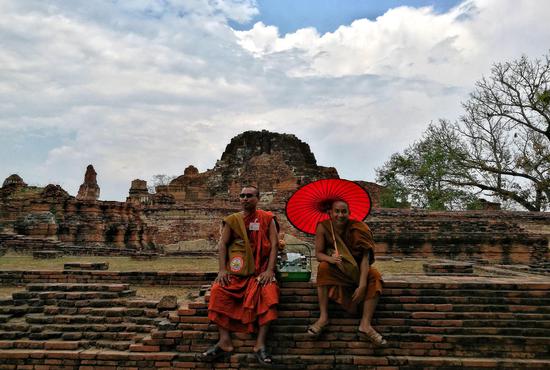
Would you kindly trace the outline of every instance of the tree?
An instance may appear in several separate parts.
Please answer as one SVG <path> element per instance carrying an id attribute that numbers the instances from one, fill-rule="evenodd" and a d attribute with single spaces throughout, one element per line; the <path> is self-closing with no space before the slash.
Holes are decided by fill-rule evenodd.
<path id="1" fill-rule="evenodd" d="M 468 101 L 463 104 L 466 113 L 451 127 L 452 134 L 461 138 L 461 151 L 457 157 L 459 175 L 453 181 L 453 185 L 474 187 L 486 193 L 504 200 L 512 200 L 530 211 L 540 211 L 548 208 L 550 199 L 550 55 L 546 55 L 544 60 L 529 61 L 525 56 L 512 62 L 494 64 L 489 78 L 483 78 L 476 83 L 476 87 Z M 449 142 L 446 149 L 452 152 Z"/>
<path id="2" fill-rule="evenodd" d="M 177 177 L 178 176 L 173 176 L 162 174 L 157 174 L 152 176 L 152 185 L 148 186 L 148 189 L 150 193 L 155 193 L 156 191 L 156 187 L 160 185 L 169 185 L 171 181 Z"/>
<path id="3" fill-rule="evenodd" d="M 454 177 L 454 157 L 449 154 L 447 146 L 440 141 L 447 138 L 447 122 L 441 121 L 439 125 L 431 124 L 420 140 L 409 147 L 402 154 L 396 153 L 381 168 L 377 169 L 377 181 L 386 187 L 386 198 L 382 199 L 382 206 L 388 207 L 405 205 L 410 201 L 413 206 L 435 210 L 466 208 L 476 198 L 466 188 L 453 185 L 450 180 Z"/>
<path id="4" fill-rule="evenodd" d="M 542 60 L 531 61 L 525 56 L 512 62 L 494 64 L 490 76 L 477 82 L 469 98 L 463 105 L 465 113 L 454 124 L 442 119 L 438 125 L 431 124 L 420 141 L 414 144 L 401 154 L 395 154 L 378 171 L 378 181 L 392 189 L 400 189 L 401 194 L 408 191 L 413 205 L 434 209 L 452 209 L 456 207 L 469 207 L 476 192 L 495 197 L 507 203 L 511 201 L 531 211 L 547 210 L 550 205 L 550 54 Z"/>

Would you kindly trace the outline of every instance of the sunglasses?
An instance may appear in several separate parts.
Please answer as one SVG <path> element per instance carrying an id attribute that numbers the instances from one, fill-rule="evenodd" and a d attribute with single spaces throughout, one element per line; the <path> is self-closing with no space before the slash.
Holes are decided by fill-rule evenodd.
<path id="1" fill-rule="evenodd" d="M 239 197 L 243 199 L 246 198 L 251 198 L 257 196 L 254 194 L 246 193 L 242 193 L 238 195 L 240 196 Z"/>

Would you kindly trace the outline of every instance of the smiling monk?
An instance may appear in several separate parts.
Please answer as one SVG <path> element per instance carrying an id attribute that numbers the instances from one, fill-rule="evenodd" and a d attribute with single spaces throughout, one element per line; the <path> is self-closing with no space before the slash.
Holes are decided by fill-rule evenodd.
<path id="1" fill-rule="evenodd" d="M 317 286 L 320 311 L 320 317 L 315 323 L 308 327 L 308 333 L 312 336 L 316 337 L 320 335 L 329 323 L 328 308 L 328 299 L 333 300 L 340 304 L 347 312 L 354 313 L 362 305 L 362 316 L 358 329 L 359 334 L 380 347 L 387 343 L 380 334 L 370 325 L 382 288 L 382 276 L 375 268 L 371 266 L 374 261 L 374 243 L 371 232 L 366 223 L 349 219 L 349 207 L 346 202 L 338 200 L 333 202 L 329 212 L 330 219 L 320 222 L 317 227 L 315 238 L 316 257 L 319 262 L 317 278 Z"/>

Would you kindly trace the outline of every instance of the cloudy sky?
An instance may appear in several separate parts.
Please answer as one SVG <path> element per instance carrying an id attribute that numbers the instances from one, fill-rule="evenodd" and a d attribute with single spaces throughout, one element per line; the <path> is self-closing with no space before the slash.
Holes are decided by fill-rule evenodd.
<path id="1" fill-rule="evenodd" d="M 343 178 L 373 181 L 376 169 L 394 152 L 402 150 L 419 137 L 430 122 L 443 118 L 454 120 L 461 114 L 460 102 L 466 99 L 476 80 L 489 73 L 492 62 L 513 60 L 524 54 L 532 58 L 540 58 L 550 50 L 550 0 L 397 1 L 351 0 L 131 0 L 0 0 L 0 181 L 16 172 L 30 185 L 60 184 L 74 196 L 83 180 L 85 167 L 91 163 L 97 170 L 102 200 L 124 200 L 132 178 L 150 179 L 155 174 L 179 175 L 191 163 L 203 171 L 213 167 L 231 138 L 244 131 L 265 129 L 293 134 L 310 145 L 320 165 L 336 167 Z"/>

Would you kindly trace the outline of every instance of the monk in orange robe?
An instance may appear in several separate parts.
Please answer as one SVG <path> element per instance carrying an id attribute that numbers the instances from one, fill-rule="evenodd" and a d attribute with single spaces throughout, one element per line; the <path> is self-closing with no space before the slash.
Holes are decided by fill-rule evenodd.
<path id="1" fill-rule="evenodd" d="M 308 327 L 308 333 L 312 336 L 319 336 L 329 323 L 328 308 L 329 299 L 338 303 L 347 311 L 351 313 L 357 312 L 358 308 L 362 308 L 362 316 L 358 329 L 358 333 L 375 344 L 381 346 L 387 344 L 383 338 L 371 325 L 371 321 L 382 290 L 383 279 L 377 269 L 371 266 L 374 262 L 374 243 L 371 231 L 365 223 L 349 219 L 349 205 L 343 201 L 335 201 L 329 211 L 330 219 L 319 223 L 316 230 L 315 240 L 316 256 L 319 262 L 317 278 L 317 286 L 320 309 L 320 317 L 315 323 Z"/>
<path id="2" fill-rule="evenodd" d="M 275 279 L 275 267 L 278 248 L 278 235 L 274 215 L 256 208 L 259 200 L 259 190 L 253 186 L 245 186 L 240 193 L 240 200 L 243 211 L 230 215 L 223 220 L 222 234 L 218 245 L 219 251 L 219 272 L 211 289 L 208 313 L 209 319 L 218 325 L 219 341 L 200 356 L 203 361 L 213 361 L 230 355 L 233 350 L 230 332 L 243 332 L 250 333 L 258 331 L 257 339 L 253 350 L 259 362 L 264 365 L 271 365 L 273 361 L 266 349 L 265 344 L 270 322 L 277 318 L 276 306 L 279 301 L 279 288 Z"/>

